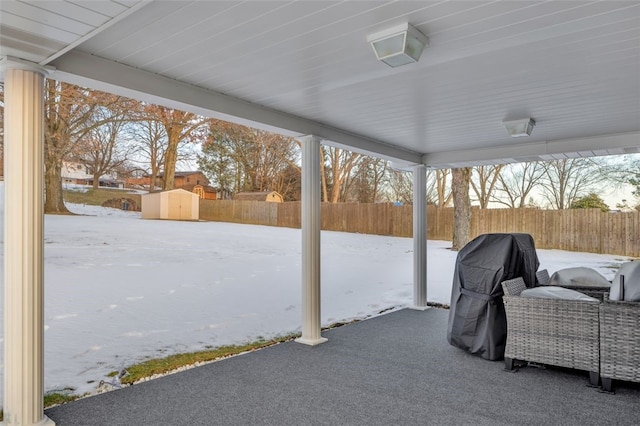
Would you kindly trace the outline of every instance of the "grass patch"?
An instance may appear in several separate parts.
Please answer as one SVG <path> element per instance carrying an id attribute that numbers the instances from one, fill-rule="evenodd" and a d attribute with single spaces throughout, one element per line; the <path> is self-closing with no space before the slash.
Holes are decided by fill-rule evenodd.
<path id="1" fill-rule="evenodd" d="M 56 405 L 60 405 L 69 402 L 73 401 L 79 398 L 79 395 L 63 393 L 55 392 L 45 394 L 44 399 L 44 407 L 47 408 Z"/>
<path id="2" fill-rule="evenodd" d="M 120 382 L 124 385 L 130 385 L 146 378 L 161 374 L 165 374 L 183 367 L 199 363 L 217 360 L 240 354 L 241 353 L 263 348 L 284 342 L 290 341 L 300 336 L 300 333 L 291 333 L 268 340 L 266 340 L 259 335 L 258 340 L 240 345 L 231 345 L 223 346 L 196 352 L 175 354 L 166 357 L 148 360 L 125 368 L 125 374 L 121 377 Z M 321 329 L 327 330 L 358 322 L 361 320 L 356 319 L 345 322 L 337 322 Z M 108 375 L 112 377 L 118 374 L 118 372 L 112 372 Z"/>
<path id="3" fill-rule="evenodd" d="M 290 335 L 279 336 L 270 340 L 261 340 L 239 345 L 230 345 L 218 347 L 213 349 L 189 353 L 174 354 L 163 358 L 155 359 L 151 359 L 131 366 L 126 368 L 126 373 L 121 379 L 121 383 L 127 385 L 133 384 L 143 379 L 159 374 L 164 374 L 185 366 L 211 361 L 228 357 L 242 353 L 274 345 L 278 343 L 289 341 L 299 336 L 299 334 L 288 334 Z"/>
<path id="4" fill-rule="evenodd" d="M 65 202 L 90 205 L 101 206 L 106 201 L 115 198 L 132 198 L 139 206 L 141 202 L 141 198 L 140 194 L 132 193 L 119 189 L 100 188 L 96 189 L 90 188 L 85 192 L 69 190 L 63 190 L 63 198 Z"/>

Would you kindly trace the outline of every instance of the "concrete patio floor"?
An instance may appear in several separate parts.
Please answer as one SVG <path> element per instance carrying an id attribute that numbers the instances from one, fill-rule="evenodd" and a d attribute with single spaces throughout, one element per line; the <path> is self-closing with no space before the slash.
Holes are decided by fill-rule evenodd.
<path id="1" fill-rule="evenodd" d="M 289 342 L 107 393 L 90 397 L 46 410 L 46 414 L 59 425 L 330 425 L 569 425 L 638 424 L 640 417 L 640 385 L 629 383 L 616 383 L 616 393 L 611 395 L 588 386 L 588 373 L 563 369 L 525 367 L 514 373 L 504 371 L 502 362 L 486 361 L 449 345 L 446 340 L 447 310 L 433 308 L 423 312 L 405 309 L 324 332 L 330 341 L 315 347 Z"/>

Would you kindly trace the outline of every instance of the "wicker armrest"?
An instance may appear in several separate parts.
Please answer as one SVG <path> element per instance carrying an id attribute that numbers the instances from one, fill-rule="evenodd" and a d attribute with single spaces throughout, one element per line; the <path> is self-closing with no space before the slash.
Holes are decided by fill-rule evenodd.
<path id="1" fill-rule="evenodd" d="M 516 278 L 504 281 L 501 283 L 505 295 L 510 296 L 519 296 L 522 291 L 526 289 L 526 285 L 522 277 L 518 277 Z"/>
<path id="2" fill-rule="evenodd" d="M 549 281 L 550 277 L 547 269 L 543 269 L 541 270 L 536 272 L 536 278 L 539 285 L 547 285 Z"/>

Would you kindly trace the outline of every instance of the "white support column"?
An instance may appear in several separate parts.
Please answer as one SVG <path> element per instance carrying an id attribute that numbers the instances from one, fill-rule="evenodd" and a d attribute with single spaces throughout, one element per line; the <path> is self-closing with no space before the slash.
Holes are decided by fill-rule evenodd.
<path id="1" fill-rule="evenodd" d="M 4 71 L 4 162 L 5 166 L 4 259 L 4 424 L 9 425 L 55 425 L 44 414 L 43 404 L 44 388 L 44 329 L 43 258 L 44 236 L 43 232 L 44 108 L 44 81 L 45 71 L 37 66 L 16 61 L 4 60 L 1 65 Z"/>
<path id="2" fill-rule="evenodd" d="M 326 338 L 321 337 L 321 285 L 320 272 L 321 250 L 321 235 L 320 212 L 321 205 L 320 180 L 320 139 L 313 136 L 307 136 L 300 138 L 302 145 L 302 212 L 301 216 L 302 222 L 302 336 L 295 341 L 312 346 L 325 342 Z"/>
<path id="3" fill-rule="evenodd" d="M 427 302 L 427 228 L 426 205 L 426 165 L 419 165 L 414 167 L 413 172 L 413 237 L 414 259 L 414 297 L 412 309 L 420 310 L 424 310 L 428 309 Z"/>

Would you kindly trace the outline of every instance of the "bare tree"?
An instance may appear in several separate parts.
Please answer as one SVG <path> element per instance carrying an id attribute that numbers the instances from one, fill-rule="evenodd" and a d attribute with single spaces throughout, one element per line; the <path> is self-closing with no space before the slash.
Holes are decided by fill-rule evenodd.
<path id="1" fill-rule="evenodd" d="M 140 162 L 144 164 L 141 169 L 145 170 L 149 177 L 149 192 L 155 191 L 157 179 L 162 170 L 167 144 L 166 132 L 164 127 L 161 122 L 150 116 L 147 116 L 142 119 L 138 120 L 131 125 L 130 130 L 130 140 L 133 149 Z"/>
<path id="2" fill-rule="evenodd" d="M 413 182 L 411 173 L 395 169 L 388 168 L 387 173 L 388 177 L 387 178 L 386 184 L 388 188 L 388 196 L 389 201 L 398 202 L 405 204 L 413 204 Z"/>
<path id="3" fill-rule="evenodd" d="M 553 209 L 568 209 L 572 203 L 578 198 L 593 190 L 594 185 L 599 179 L 599 175 L 597 172 L 597 164 L 593 159 L 579 158 L 572 158 L 552 161 L 545 164 L 544 178 L 541 183 L 544 190 L 543 195 Z"/>
<path id="4" fill-rule="evenodd" d="M 287 199 L 295 198 L 295 193 L 300 191 L 295 186 L 299 179 L 293 174 L 301 172 L 296 160 L 299 154 L 298 146 L 293 139 L 281 135 L 217 120 L 210 120 L 209 138 L 202 148 L 202 153 L 198 159 L 199 166 L 211 179 L 212 183 L 229 192 L 274 190 L 280 192 Z"/>
<path id="5" fill-rule="evenodd" d="M 452 195 L 450 181 L 451 173 L 451 169 L 438 169 L 434 170 L 427 170 L 426 179 L 426 198 L 427 204 L 443 207 L 447 207 L 451 203 Z M 407 204 L 411 204 L 413 197 L 412 186 L 413 188 L 412 174 L 406 172 L 389 169 L 388 173 L 387 184 L 392 200 L 401 202 Z"/>
<path id="6" fill-rule="evenodd" d="M 169 190 L 174 188 L 174 182 L 176 167 L 179 157 L 179 147 L 181 143 L 200 141 L 204 141 L 206 137 L 205 119 L 193 113 L 183 111 L 164 107 L 157 105 L 144 105 L 144 112 L 147 116 L 149 120 L 155 120 L 159 122 L 163 125 L 167 143 L 164 152 L 164 159 L 162 181 L 162 186 L 163 190 Z"/>
<path id="7" fill-rule="evenodd" d="M 281 172 L 278 177 L 279 182 L 277 188 L 281 188 L 277 191 L 283 196 L 284 201 L 301 201 L 301 189 L 302 185 L 301 180 L 301 168 L 298 164 L 290 163 Z"/>
<path id="8" fill-rule="evenodd" d="M 640 203 L 640 154 L 630 154 L 619 157 L 616 157 L 600 164 L 600 171 L 601 179 L 607 182 L 611 189 L 616 190 L 620 190 L 628 186 L 632 187 L 632 194 Z M 626 205 L 623 201 L 622 206 Z"/>
<path id="9" fill-rule="evenodd" d="M 121 101 L 120 97 L 97 91 L 92 91 L 65 83 L 57 82 L 53 80 L 46 80 L 45 87 L 45 213 L 68 213 L 63 200 L 61 171 L 63 159 L 73 155 L 77 143 L 85 138 L 93 129 L 107 123 L 104 119 L 96 115 L 96 111 L 101 108 L 108 108 Z"/>
<path id="10" fill-rule="evenodd" d="M 452 247 L 453 250 L 459 250 L 469 242 L 470 237 L 471 203 L 469 195 L 469 190 L 471 175 L 471 168 L 459 168 L 452 170 L 452 189 L 454 205 L 454 223 Z"/>
<path id="11" fill-rule="evenodd" d="M 325 176 L 325 183 L 323 186 L 323 198 L 325 202 L 338 203 L 341 199 L 342 191 L 351 175 L 352 171 L 356 166 L 361 158 L 361 154 L 334 147 L 326 146 L 322 146 L 327 165 L 323 167 Z M 330 194 L 327 190 L 330 185 Z"/>
<path id="12" fill-rule="evenodd" d="M 492 165 L 490 166 L 477 166 L 472 168 L 472 176 L 470 182 L 471 187 L 476 196 L 476 198 L 479 203 L 481 209 L 487 209 L 489 203 L 493 198 L 496 187 L 503 165 Z"/>
<path id="13" fill-rule="evenodd" d="M 492 201 L 499 203 L 511 208 L 524 208 L 527 204 L 527 200 L 532 192 L 540 182 L 545 174 L 545 168 L 543 163 L 539 162 L 527 162 L 504 166 L 499 175 L 499 181 Z"/>
<path id="14" fill-rule="evenodd" d="M 438 205 L 437 178 L 436 174 L 438 170 L 427 170 L 426 177 L 426 200 L 428 205 Z"/>
<path id="15" fill-rule="evenodd" d="M 452 173 L 451 169 L 436 169 L 436 184 L 437 200 L 436 205 L 442 207 L 446 207 L 450 205 L 453 196 L 452 189 L 451 179 Z"/>
<path id="16" fill-rule="evenodd" d="M 343 191 L 351 194 L 351 198 L 362 203 L 372 203 L 379 201 L 380 191 L 383 183 L 386 178 L 387 163 L 384 159 L 367 156 L 363 156 L 354 171 L 351 181 L 351 186 Z"/>
<path id="17" fill-rule="evenodd" d="M 100 126 L 91 129 L 82 140 L 78 142 L 75 148 L 74 156 L 91 171 L 93 178 L 93 188 L 98 189 L 101 176 L 113 173 L 126 163 L 131 150 L 122 144 L 121 136 L 122 130 L 125 126 L 123 111 L 115 111 L 104 108 L 98 109 L 97 114 L 104 123 Z"/>
<path id="18" fill-rule="evenodd" d="M 290 165 L 294 163 L 294 160 L 297 155 L 297 146 L 292 138 L 285 137 L 281 135 L 256 129 L 250 129 L 251 132 L 250 137 L 253 142 L 253 148 L 248 150 L 243 151 L 243 156 L 245 168 L 245 172 L 250 188 L 257 191 L 274 190 L 281 193 L 285 192 L 285 181 L 282 176 L 283 171 Z"/>

